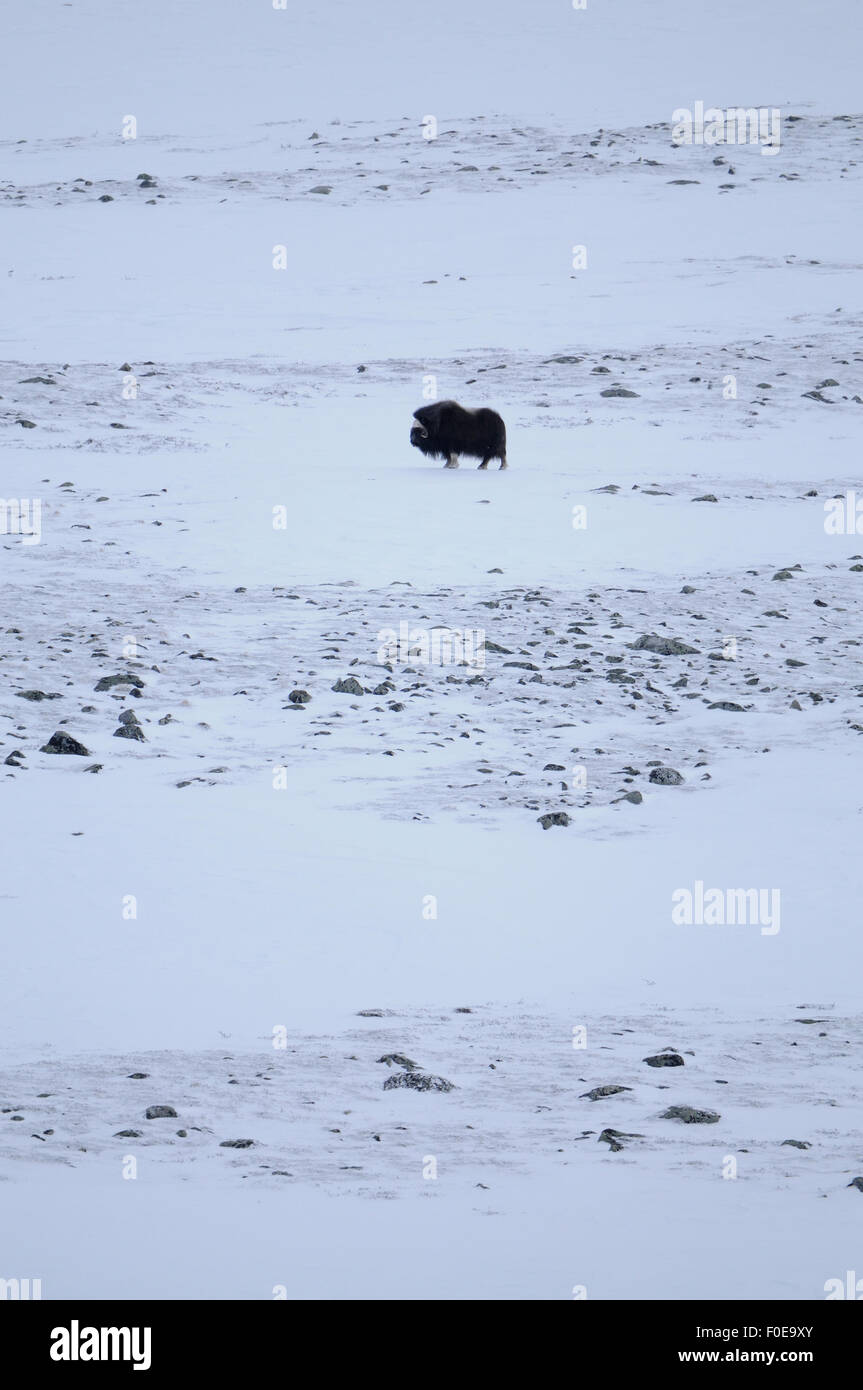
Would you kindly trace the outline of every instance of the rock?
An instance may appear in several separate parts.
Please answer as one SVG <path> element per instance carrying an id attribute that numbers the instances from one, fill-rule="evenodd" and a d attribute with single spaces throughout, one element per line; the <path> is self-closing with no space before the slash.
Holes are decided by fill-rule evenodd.
<path id="1" fill-rule="evenodd" d="M 14 749 L 4 760 L 4 764 L 17 768 L 21 766 L 20 760 L 25 756 L 22 750 L 18 749 Z"/>
<path id="2" fill-rule="evenodd" d="M 148 1079 L 149 1075 L 150 1074 L 137 1072 L 128 1075 L 127 1079 L 136 1079 L 134 1080 Z"/>
<path id="3" fill-rule="evenodd" d="M 600 396 L 608 398 L 635 398 L 639 396 L 639 393 L 620 387 L 611 387 L 601 391 Z"/>
<path id="4" fill-rule="evenodd" d="M 46 753 L 83 756 L 91 756 L 89 750 L 75 738 L 65 733 L 57 731 L 51 737 L 46 745 L 42 746 L 41 751 Z"/>
<path id="5" fill-rule="evenodd" d="M 690 585 L 684 585 L 681 590 L 681 594 L 694 594 L 696 591 L 695 587 Z"/>
<path id="6" fill-rule="evenodd" d="M 697 502 L 718 503 L 718 498 L 712 494 L 706 494 L 692 499 L 693 502 Z"/>
<path id="7" fill-rule="evenodd" d="M 743 706 L 733 702 L 727 701 L 718 701 L 708 704 L 708 709 L 713 710 L 721 710 L 731 712 L 746 712 Z"/>
<path id="8" fill-rule="evenodd" d="M 679 785 L 684 783 L 684 777 L 676 770 L 672 768 L 664 766 L 660 766 L 652 769 L 649 775 L 649 781 L 654 784 L 665 785 Z"/>
<path id="9" fill-rule="evenodd" d="M 132 710 L 123 710 L 119 716 L 119 722 L 122 724 L 140 724 L 136 713 Z"/>
<path id="10" fill-rule="evenodd" d="M 684 1060 L 680 1055 L 673 1052 L 664 1052 L 662 1053 L 644 1058 L 643 1061 L 648 1065 L 655 1068 L 664 1067 L 676 1067 L 684 1065 Z"/>
<path id="11" fill-rule="evenodd" d="M 717 1123 L 721 1117 L 719 1113 L 711 1110 L 698 1109 L 685 1105 L 670 1106 L 659 1118 L 679 1120 L 687 1124 L 694 1124 L 699 1123 L 710 1124 Z"/>
<path id="12" fill-rule="evenodd" d="M 164 1105 L 157 1105 L 146 1108 L 145 1118 L 149 1120 L 164 1118 L 177 1118 L 177 1112 L 173 1107 Z"/>
<path id="13" fill-rule="evenodd" d="M 547 813 L 537 818 L 544 831 L 554 826 L 560 826 L 564 827 L 570 825 L 570 817 L 564 812 L 555 812 L 553 813 Z"/>
<path id="14" fill-rule="evenodd" d="M 102 203 L 106 203 L 110 202 L 114 200 L 111 195 L 104 194 L 100 196 L 98 200 Z"/>
<path id="15" fill-rule="evenodd" d="M 420 1091 L 431 1091 L 448 1092 L 454 1089 L 454 1084 L 444 1078 L 419 1071 L 401 1071 L 388 1078 L 384 1083 L 383 1090 L 390 1090 L 400 1088 L 414 1089 Z"/>
<path id="16" fill-rule="evenodd" d="M 130 685 L 140 689 L 144 687 L 145 683 L 141 677 L 127 673 L 120 673 L 115 675 L 101 678 L 94 688 L 96 692 L 103 692 L 112 688 L 117 685 L 124 684 Z"/>
<path id="17" fill-rule="evenodd" d="M 794 576 L 790 570 L 786 569 L 782 569 L 774 574 L 773 579 L 775 581 L 784 581 L 791 580 Z"/>
<path id="18" fill-rule="evenodd" d="M 119 737 L 144 742 L 146 738 L 140 725 L 137 723 L 125 723 L 120 725 L 114 732 L 114 737 Z"/>
<path id="19" fill-rule="evenodd" d="M 846 1186 L 853 1187 L 859 1191 L 863 1192 L 863 1177 L 857 1176 Z"/>
<path id="20" fill-rule="evenodd" d="M 563 772 L 567 770 L 563 765 L 549 763 L 544 766 L 542 770 L 545 771 L 550 771 Z"/>
<path id="21" fill-rule="evenodd" d="M 376 1060 L 380 1064 L 385 1064 L 390 1067 L 395 1065 L 409 1071 L 418 1070 L 420 1066 L 414 1062 L 403 1054 L 386 1054 Z"/>
<path id="22" fill-rule="evenodd" d="M 329 194 L 332 190 L 332 186 L 324 185 L 317 185 L 309 190 L 310 193 L 325 195 Z"/>
<path id="23" fill-rule="evenodd" d="M 377 1008 L 360 1010 L 356 1016 L 372 1018 L 381 1018 L 389 1015 L 391 1011 L 389 1011 Z"/>
<path id="24" fill-rule="evenodd" d="M 585 1093 L 581 1094 L 580 1098 L 587 1098 L 594 1102 L 625 1091 L 630 1091 L 634 1088 L 615 1084 L 596 1087 Z"/>
<path id="25" fill-rule="evenodd" d="M 22 428 L 32 429 L 37 427 L 35 422 L 23 418 L 19 418 L 17 422 Z"/>
<path id="26" fill-rule="evenodd" d="M 337 693 L 345 693 L 362 696 L 365 693 L 363 688 L 357 680 L 353 677 L 349 677 L 344 679 L 340 679 L 330 688 Z"/>
<path id="27" fill-rule="evenodd" d="M 666 637 L 652 633 L 641 636 L 635 642 L 627 644 L 631 650 L 646 650 L 663 655 L 698 654 L 698 650 L 679 639 Z"/>
<path id="28" fill-rule="evenodd" d="M 643 800 L 642 792 L 635 790 L 625 793 L 621 799 L 635 805 L 642 804 Z"/>
<path id="29" fill-rule="evenodd" d="M 224 1147 L 238 1149 L 245 1149 L 254 1146 L 254 1141 L 251 1139 L 236 1139 L 234 1140 L 221 1141 L 219 1147 Z"/>
<path id="30" fill-rule="evenodd" d="M 811 1143 L 806 1141 L 801 1141 L 793 1139 L 788 1139 L 782 1142 L 782 1146 L 792 1146 L 798 1149 L 807 1150 L 812 1147 Z"/>
<path id="31" fill-rule="evenodd" d="M 298 689 L 291 691 L 288 698 L 293 704 L 303 704 L 307 703 L 312 699 L 308 691 Z"/>
<path id="32" fill-rule="evenodd" d="M 126 1129 L 115 1133 L 114 1137 L 130 1138 L 137 1138 L 142 1137 L 143 1132 L 132 1129 Z"/>
<path id="33" fill-rule="evenodd" d="M 14 692 L 17 697 L 25 699 L 32 702 L 40 702 L 43 700 L 51 700 L 63 697 L 58 693 L 48 693 L 38 690 L 28 690 L 26 691 L 18 691 Z"/>
<path id="34" fill-rule="evenodd" d="M 619 1140 L 628 1139 L 638 1139 L 643 1137 L 641 1134 L 620 1132 L 613 1129 L 607 1128 L 602 1131 L 598 1138 L 597 1142 L 605 1142 L 609 1144 L 611 1152 L 623 1151 L 624 1146 Z"/>

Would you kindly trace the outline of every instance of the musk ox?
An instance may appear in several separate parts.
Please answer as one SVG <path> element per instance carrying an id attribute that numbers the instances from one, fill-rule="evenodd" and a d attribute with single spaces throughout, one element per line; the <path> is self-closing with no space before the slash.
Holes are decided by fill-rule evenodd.
<path id="1" fill-rule="evenodd" d="M 488 408 L 468 409 L 451 400 L 443 400 L 420 408 L 414 412 L 410 437 L 410 443 L 425 455 L 446 459 L 446 468 L 458 468 L 458 455 L 480 458 L 479 469 L 486 469 L 491 459 L 499 458 L 501 470 L 507 468 L 505 424 L 500 415 Z"/>

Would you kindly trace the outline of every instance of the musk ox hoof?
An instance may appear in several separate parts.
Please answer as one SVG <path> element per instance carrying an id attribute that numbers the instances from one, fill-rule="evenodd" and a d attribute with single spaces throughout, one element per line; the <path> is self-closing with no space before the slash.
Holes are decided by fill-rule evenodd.
<path id="1" fill-rule="evenodd" d="M 458 459 L 450 458 L 444 466 L 448 469 L 455 469 L 459 468 L 459 463 Z"/>

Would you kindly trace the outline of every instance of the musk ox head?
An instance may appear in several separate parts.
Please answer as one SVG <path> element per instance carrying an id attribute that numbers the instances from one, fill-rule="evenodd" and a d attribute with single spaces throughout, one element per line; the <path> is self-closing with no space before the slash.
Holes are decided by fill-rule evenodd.
<path id="1" fill-rule="evenodd" d="M 410 443 L 427 456 L 447 459 L 449 466 L 457 466 L 458 456 L 463 455 L 481 459 L 480 467 L 485 468 L 490 459 L 499 458 L 502 467 L 506 467 L 506 432 L 504 423 L 499 414 L 489 408 L 467 409 L 450 399 L 423 406 L 414 412 L 410 434 Z"/>

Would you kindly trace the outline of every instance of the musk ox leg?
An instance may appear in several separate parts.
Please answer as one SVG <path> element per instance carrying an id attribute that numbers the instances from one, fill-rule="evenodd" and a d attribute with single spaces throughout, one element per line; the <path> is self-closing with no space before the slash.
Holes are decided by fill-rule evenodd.
<path id="1" fill-rule="evenodd" d="M 478 467 L 478 471 L 487 469 L 488 464 L 490 460 L 490 455 L 489 457 L 485 457 Z"/>
<path id="2" fill-rule="evenodd" d="M 458 468 L 459 466 L 458 457 L 456 454 L 450 453 L 444 466 L 449 469 Z"/>
<path id="3" fill-rule="evenodd" d="M 501 459 L 500 468 L 501 470 L 509 468 L 507 462 L 506 455 L 503 455 Z"/>

